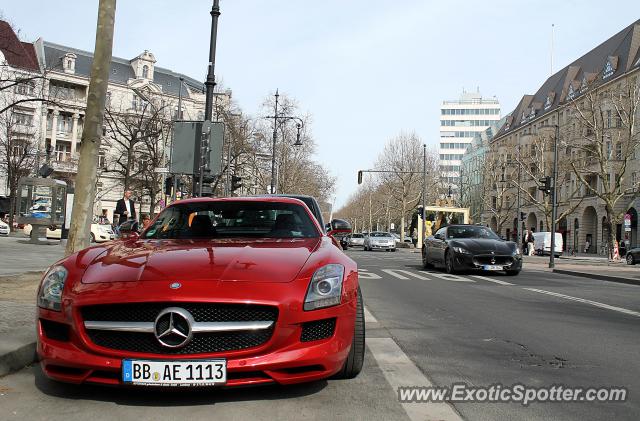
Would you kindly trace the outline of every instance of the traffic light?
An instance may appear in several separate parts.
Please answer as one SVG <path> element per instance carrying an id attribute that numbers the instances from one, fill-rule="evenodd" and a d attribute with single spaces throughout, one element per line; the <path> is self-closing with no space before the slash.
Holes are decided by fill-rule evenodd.
<path id="1" fill-rule="evenodd" d="M 417 208 L 417 214 L 420 218 L 424 218 L 423 208 L 422 205 L 419 205 Z"/>
<path id="2" fill-rule="evenodd" d="M 358 173 L 358 183 L 359 185 L 362 184 L 363 171 L 361 170 L 359 170 Z"/>
<path id="3" fill-rule="evenodd" d="M 231 181 L 231 192 L 233 192 L 241 187 L 242 187 L 241 178 L 241 177 L 233 175 L 232 174 Z"/>
<path id="4" fill-rule="evenodd" d="M 171 195 L 173 182 L 173 177 L 168 177 L 165 179 L 164 190 L 164 194 L 167 195 Z"/>
<path id="5" fill-rule="evenodd" d="M 542 191 L 546 194 L 551 194 L 552 185 L 551 182 L 551 178 L 549 175 L 538 180 L 541 185 L 537 188 Z"/>
<path id="6" fill-rule="evenodd" d="M 525 212 L 520 212 L 520 221 L 525 221 L 525 216 L 526 216 Z"/>

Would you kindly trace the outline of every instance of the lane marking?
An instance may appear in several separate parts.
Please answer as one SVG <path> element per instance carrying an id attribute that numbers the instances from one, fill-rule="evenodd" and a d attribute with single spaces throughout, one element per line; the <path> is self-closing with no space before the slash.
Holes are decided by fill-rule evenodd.
<path id="1" fill-rule="evenodd" d="M 364 308 L 365 323 L 378 323 L 377 319 L 371 314 L 366 306 Z"/>
<path id="2" fill-rule="evenodd" d="M 530 291 L 562 298 L 569 300 L 591 305 L 593 306 L 610 310 L 638 317 L 640 317 L 640 312 L 635 311 L 598 302 L 594 301 L 571 296 L 553 292 L 549 291 L 532 288 L 522 288 L 529 291 Z"/>
<path id="3" fill-rule="evenodd" d="M 399 279 L 403 280 L 407 280 L 410 278 L 406 278 L 408 277 L 402 275 L 402 274 L 423 280 L 430 280 L 430 278 L 422 276 L 412 272 L 406 270 L 398 269 L 381 269 L 382 271 Z"/>
<path id="4" fill-rule="evenodd" d="M 359 278 L 362 279 L 382 279 L 382 277 L 365 269 L 359 268 L 358 270 Z"/>
<path id="5" fill-rule="evenodd" d="M 366 343 L 386 379 L 397 395 L 399 386 L 418 386 L 433 387 L 432 382 L 423 374 L 400 348 L 392 338 L 367 338 Z M 412 421 L 434 420 L 461 421 L 462 419 L 451 406 L 445 403 L 400 403 L 409 417 Z"/>
<path id="6" fill-rule="evenodd" d="M 420 272 L 425 273 L 433 276 L 440 279 L 445 280 L 456 282 L 462 282 L 475 283 L 476 281 L 456 275 L 449 274 L 429 271 L 422 271 Z"/>
<path id="7" fill-rule="evenodd" d="M 506 285 L 511 286 L 515 285 L 515 284 L 508 282 L 479 275 L 468 275 L 470 276 L 474 278 L 475 278 L 502 285 Z"/>

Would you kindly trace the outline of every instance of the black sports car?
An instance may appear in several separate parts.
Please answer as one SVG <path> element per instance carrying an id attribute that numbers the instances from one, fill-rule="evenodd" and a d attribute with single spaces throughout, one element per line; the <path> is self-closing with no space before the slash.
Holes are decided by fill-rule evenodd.
<path id="1" fill-rule="evenodd" d="M 504 271 L 509 275 L 517 275 L 522 267 L 522 254 L 516 243 L 503 240 L 488 228 L 476 225 L 452 225 L 439 229 L 436 233 L 425 240 L 422 250 L 422 261 L 425 268 L 436 266 L 444 267 L 447 273 L 453 273 L 466 270 Z"/>
<path id="2" fill-rule="evenodd" d="M 636 248 L 632 248 L 626 252 L 626 256 L 625 256 L 627 264 L 630 265 L 634 265 L 638 263 L 640 263 L 640 248 L 638 247 L 634 247 Z"/>

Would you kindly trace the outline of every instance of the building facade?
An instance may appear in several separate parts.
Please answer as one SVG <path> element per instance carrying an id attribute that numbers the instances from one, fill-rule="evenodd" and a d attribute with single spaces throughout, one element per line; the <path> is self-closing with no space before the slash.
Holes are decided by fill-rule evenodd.
<path id="1" fill-rule="evenodd" d="M 141 121 L 147 118 L 145 111 L 152 118 L 158 118 L 162 109 L 162 118 L 169 121 L 180 118 L 184 120 L 204 120 L 205 95 L 203 83 L 188 76 L 157 66 L 155 56 L 146 50 L 132 59 L 113 57 L 110 68 L 105 120 L 98 163 L 99 177 L 97 181 L 94 215 L 101 214 L 104 210 L 111 219 L 117 202 L 123 196 L 124 190 L 122 171 L 114 171 L 110 163 L 126 161 L 127 157 L 122 157 L 123 150 L 114 140 L 118 135 L 114 126 L 107 123 L 108 115 L 139 126 L 140 137 L 149 136 L 150 127 L 143 127 Z M 21 43 L 28 57 L 20 60 L 13 58 L 13 62 L 28 63 L 29 48 L 33 51 L 35 62 L 31 69 L 21 69 L 39 73 L 42 85 L 39 93 L 32 89 L 28 92 L 21 86 L 7 91 L 34 97 L 38 96 L 46 100 L 29 102 L 18 108 L 25 117 L 20 117 L 35 139 L 32 152 L 35 157 L 34 174 L 41 165 L 47 163 L 53 170 L 51 177 L 63 180 L 73 186 L 77 168 L 85 116 L 93 53 L 39 39 L 33 43 Z M 134 154 L 130 156 L 132 178 L 147 176 L 156 169 L 149 168 L 144 155 Z M 171 134 L 165 133 L 158 151 L 162 156 L 154 161 L 157 168 L 169 167 Z M 140 212 L 148 212 L 152 201 L 148 191 L 134 191 L 134 195 Z M 231 94 L 230 90 L 215 93 L 215 101 L 228 104 Z M 0 171 L 0 194 L 8 195 L 6 177 L 3 181 Z M 3 22 L 5 30 L 10 32 L 17 38 L 9 25 Z M 163 189 L 158 184 L 157 194 Z M 182 108 L 178 114 L 178 102 Z M 8 92 L 2 91 L 2 96 L 6 96 Z"/>
<path id="2" fill-rule="evenodd" d="M 499 157 L 508 162 L 507 175 L 514 191 L 519 191 L 523 195 L 522 228 L 549 232 L 551 221 L 551 197 L 539 189 L 542 177 L 553 176 L 553 150 L 557 147 L 557 192 L 558 212 L 557 231 L 563 234 L 565 250 L 578 253 L 606 254 L 606 241 L 610 223 L 618 240 L 626 239 L 630 246 L 638 246 L 638 198 L 640 168 L 638 159 L 639 133 L 635 122 L 639 116 L 640 21 L 637 21 L 548 78 L 535 94 L 523 96 L 518 105 L 507 117 L 504 125 L 490 143 L 488 154 Z M 616 198 L 609 223 L 604 202 L 614 195 Z M 513 227 L 510 223 L 498 234 L 505 235 L 505 229 L 514 230 L 519 216 L 512 212 Z M 482 222 L 495 227 L 494 216 L 485 211 Z M 620 215 L 627 215 L 631 222 L 625 226 Z M 522 178 L 516 182 L 514 176 L 519 168 Z"/>
<path id="3" fill-rule="evenodd" d="M 500 120 L 500 105 L 497 99 L 483 97 L 479 92 L 473 93 L 463 92 L 458 100 L 444 101 L 441 106 L 440 128 L 439 163 L 441 175 L 441 186 L 444 191 L 450 191 L 455 197 L 459 197 L 460 183 L 460 173 L 463 156 L 472 143 L 475 136 L 484 131 L 491 125 Z"/>

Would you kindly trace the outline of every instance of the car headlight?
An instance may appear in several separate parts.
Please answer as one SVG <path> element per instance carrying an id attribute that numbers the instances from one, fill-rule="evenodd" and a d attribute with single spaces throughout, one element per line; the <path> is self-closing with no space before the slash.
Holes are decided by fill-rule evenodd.
<path id="1" fill-rule="evenodd" d="M 514 251 L 514 255 L 519 256 L 523 255 L 522 254 L 521 250 L 519 246 L 516 246 Z"/>
<path id="2" fill-rule="evenodd" d="M 471 252 L 465 248 L 458 246 L 454 246 L 453 249 L 456 253 L 463 254 L 471 254 Z"/>
<path id="3" fill-rule="evenodd" d="M 38 301 L 38 307 L 59 311 L 61 310 L 61 301 L 62 293 L 68 272 L 63 266 L 55 266 L 48 271 L 42 280 L 37 301 Z"/>
<path id="4" fill-rule="evenodd" d="M 337 264 L 329 264 L 318 269 L 312 277 L 305 299 L 303 310 L 311 310 L 328 307 L 340 304 L 342 295 L 342 287 L 344 272 L 344 266 Z"/>

